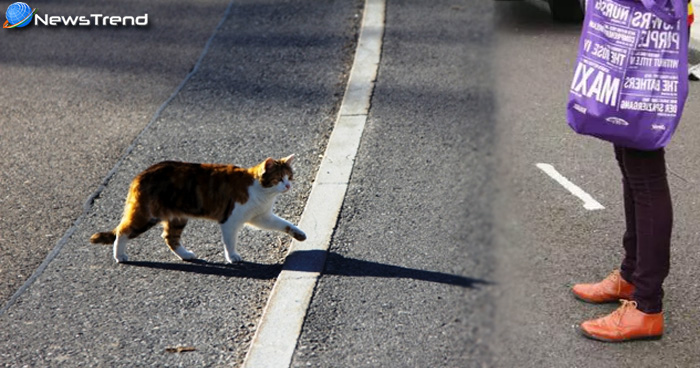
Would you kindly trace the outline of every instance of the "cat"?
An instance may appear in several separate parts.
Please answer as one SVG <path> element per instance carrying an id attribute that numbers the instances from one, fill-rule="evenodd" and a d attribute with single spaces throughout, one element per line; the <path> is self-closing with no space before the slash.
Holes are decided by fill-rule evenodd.
<path id="1" fill-rule="evenodd" d="M 262 229 L 274 230 L 288 234 L 300 241 L 306 240 L 306 234 L 292 223 L 275 215 L 272 211 L 277 195 L 290 191 L 293 174 L 291 166 L 294 155 L 278 160 L 268 158 L 258 165 L 248 168 L 243 168 L 231 165 L 190 163 L 166 161 L 155 164 L 136 176 L 131 183 L 121 222 L 113 231 L 95 233 L 90 239 L 91 243 L 113 244 L 113 257 L 117 263 L 128 262 L 126 251 L 127 242 L 148 230 L 159 222 L 163 224 L 163 237 L 170 250 L 182 260 L 192 260 L 197 257 L 180 243 L 180 238 L 189 218 L 202 218 L 219 221 L 221 229 L 226 261 L 230 263 L 240 262 L 242 258 L 236 251 L 237 233 L 246 223 Z"/>

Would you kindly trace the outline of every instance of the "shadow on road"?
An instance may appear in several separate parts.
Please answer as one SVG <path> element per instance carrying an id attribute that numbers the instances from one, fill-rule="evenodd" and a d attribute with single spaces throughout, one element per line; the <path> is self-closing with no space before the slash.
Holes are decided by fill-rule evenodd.
<path id="1" fill-rule="evenodd" d="M 172 271 L 229 277 L 236 277 L 258 279 L 273 279 L 278 276 L 282 269 L 282 265 L 278 264 L 262 264 L 246 262 L 241 262 L 237 264 L 214 263 L 198 259 L 190 261 L 174 263 L 141 261 L 134 261 L 124 262 L 128 265 L 161 270 Z"/>
<path id="2" fill-rule="evenodd" d="M 478 285 L 487 285 L 491 283 L 484 280 L 439 272 L 423 270 L 350 258 L 332 252 L 327 254 L 326 267 L 325 265 L 324 274 L 333 275 L 355 277 L 368 277 L 391 278 L 412 279 L 422 281 L 452 285 L 467 288 L 473 288 Z M 313 256 L 307 253 L 321 252 L 319 251 L 303 251 L 294 253 L 301 253 L 300 257 Z"/>
<path id="3" fill-rule="evenodd" d="M 312 260 L 312 263 L 326 260 L 326 264 L 323 274 L 353 277 L 369 277 L 409 279 L 458 286 L 465 288 L 474 288 L 479 285 L 491 285 L 489 281 L 439 272 L 415 269 L 344 257 L 335 253 L 316 250 L 296 251 L 288 256 L 285 269 L 291 271 L 312 272 L 312 268 L 303 260 Z M 149 262 L 145 261 L 132 261 L 125 263 L 133 266 L 164 270 L 230 277 L 235 277 L 259 279 L 273 279 L 277 277 L 284 267 L 279 264 L 264 264 L 245 262 L 234 264 L 212 263 L 201 259 L 182 263 Z"/>

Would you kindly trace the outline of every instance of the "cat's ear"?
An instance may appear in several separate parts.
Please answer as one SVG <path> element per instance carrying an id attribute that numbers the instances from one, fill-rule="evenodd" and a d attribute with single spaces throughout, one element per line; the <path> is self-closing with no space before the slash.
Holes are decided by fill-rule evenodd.
<path id="1" fill-rule="evenodd" d="M 280 160 L 284 163 L 291 165 L 294 160 L 295 156 L 294 154 L 290 155 L 289 156 L 282 159 Z"/>
<path id="2" fill-rule="evenodd" d="M 268 157 L 264 162 L 264 169 L 263 173 L 270 170 L 274 167 L 275 161 L 273 158 Z"/>

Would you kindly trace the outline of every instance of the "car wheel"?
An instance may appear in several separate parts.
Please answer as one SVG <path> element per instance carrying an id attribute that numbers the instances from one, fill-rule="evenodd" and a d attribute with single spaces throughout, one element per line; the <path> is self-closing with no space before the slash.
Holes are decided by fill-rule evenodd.
<path id="1" fill-rule="evenodd" d="M 548 0 L 553 19 L 556 21 L 567 22 L 578 22 L 582 20 L 584 15 L 581 0 Z"/>

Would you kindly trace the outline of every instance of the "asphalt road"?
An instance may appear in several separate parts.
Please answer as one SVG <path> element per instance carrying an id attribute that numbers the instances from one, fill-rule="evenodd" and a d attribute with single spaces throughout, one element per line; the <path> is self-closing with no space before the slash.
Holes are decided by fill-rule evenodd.
<path id="1" fill-rule="evenodd" d="M 5 30 L 1 33 L 0 78 L 3 87 L 0 91 L 0 181 L 3 187 L 0 196 L 0 300 L 6 301 L 33 272 L 82 212 L 84 201 L 94 192 L 122 154 L 191 69 L 227 5 L 228 1 L 208 0 L 189 3 L 123 1 L 107 3 L 74 0 L 59 3 L 48 1 L 30 2 L 40 14 L 62 15 L 111 14 L 150 14 L 150 26 L 146 28 L 110 28 L 70 29 L 27 26 L 21 29 Z"/>
<path id="2" fill-rule="evenodd" d="M 564 108 L 576 56 L 580 25 L 553 25 L 544 1 L 495 2 L 496 47 L 494 53 L 498 108 L 497 121 L 498 195 L 494 204 L 496 223 L 495 247 L 498 263 L 497 323 L 492 345 L 497 367 L 694 367 L 700 365 L 698 322 L 700 313 L 696 307 L 700 294 L 697 284 L 698 245 L 699 241 L 697 204 L 700 193 L 700 170 L 697 164 L 700 153 L 697 143 L 700 133 L 695 117 L 700 116 L 700 84 L 692 81 L 683 121 L 667 150 L 667 162 L 674 207 L 671 272 L 665 283 L 666 296 L 664 300 L 666 332 L 661 341 L 618 344 L 603 344 L 583 338 L 576 332 L 575 325 L 585 320 L 610 313 L 617 305 L 588 305 L 573 298 L 569 289 L 574 283 L 600 280 L 619 265 L 622 253 L 621 241 L 624 228 L 620 175 L 611 145 L 600 140 L 578 136 L 566 125 Z M 551 163 L 559 172 L 591 195 L 604 206 L 605 210 L 589 211 L 583 208 L 582 203 L 537 168 L 536 163 Z"/>
<path id="3" fill-rule="evenodd" d="M 198 71 L 139 139 L 55 259 L 32 287 L 0 318 L 0 362 L 9 366 L 94 365 L 115 366 L 220 366 L 241 363 L 285 253 L 289 238 L 264 232 L 246 231 L 241 234 L 239 253 L 249 262 L 238 266 L 224 266 L 223 249 L 216 224 L 195 220 L 184 232 L 184 241 L 205 263 L 185 264 L 174 258 L 155 229 L 130 244 L 131 266 L 115 265 L 110 248 L 90 245 L 87 240 L 93 232 L 112 228 L 119 222 L 129 181 L 136 173 L 163 159 L 254 165 L 269 156 L 297 155 L 294 193 L 279 200 L 278 214 L 297 221 L 335 117 L 354 48 L 355 31 L 361 15 L 361 1 L 296 2 L 236 1 L 215 37 Z M 4 290 L 8 296 L 32 271 L 80 214 L 84 201 L 93 193 L 127 147 L 191 69 L 229 3 L 162 6 L 123 3 L 124 9 L 103 9 L 96 5 L 63 4 L 54 12 L 149 12 L 153 26 L 143 30 L 28 29 L 17 35 L 3 31 L 3 37 L 14 37 L 3 54 L 2 79 L 10 85 L 36 86 L 36 95 L 27 88 L 3 100 L 3 183 L 11 192 L 2 197 L 25 204 L 2 207 L 23 209 L 28 213 L 3 212 L 3 278 L 16 278 L 4 270 L 16 263 L 23 276 Z M 19 57 L 27 45 L 41 42 L 52 48 L 32 47 L 28 52 L 38 54 L 32 64 Z M 193 346 L 197 351 L 184 354 L 168 354 L 166 347 Z M 186 23 L 161 29 L 161 24 L 178 19 Z M 34 4 L 39 10 L 49 12 L 50 5 Z M 44 221 L 55 221 L 44 230 L 37 225 Z M 74 79 L 59 80 L 60 72 L 72 75 Z M 28 229 L 15 236 L 8 229 Z M 16 106 L 36 104 L 23 110 Z"/>
<path id="4" fill-rule="evenodd" d="M 490 248 L 492 227 L 491 204 L 494 193 L 491 180 L 494 127 L 492 123 L 495 103 L 488 57 L 491 43 L 491 3 L 478 1 L 388 1 L 382 57 L 369 116 L 324 272 L 317 286 L 292 365 L 296 367 L 463 367 L 487 365 L 492 358 L 485 338 L 491 330 L 493 304 L 488 291 L 493 275 L 493 260 Z"/>
<path id="5" fill-rule="evenodd" d="M 576 323 L 611 311 L 615 305 L 590 306 L 573 299 L 568 288 L 575 282 L 597 280 L 619 265 L 623 224 L 620 179 L 609 143 L 575 135 L 564 122 L 564 110 L 580 26 L 552 24 L 545 2 L 438 1 L 400 0 L 388 1 L 383 50 L 369 116 L 326 265 L 312 301 L 292 365 L 322 367 L 579 367 L 700 366 L 698 327 L 700 290 L 697 283 L 700 170 L 698 166 L 700 129 L 692 122 L 700 113 L 700 86 L 693 83 L 682 125 L 667 152 L 675 215 L 671 273 L 666 284 L 666 334 L 661 341 L 608 345 L 588 340 L 575 333 Z M 241 363 L 289 244 L 286 236 L 246 230 L 240 238 L 243 265 L 224 265 L 217 224 L 193 220 L 182 238 L 202 261 L 187 264 L 174 258 L 154 229 L 129 245 L 130 265 L 114 264 L 110 247 L 88 245 L 89 235 L 117 225 L 130 179 L 148 165 L 166 159 L 254 164 L 268 156 L 297 155 L 295 190 L 279 200 L 277 212 L 295 222 L 300 216 L 342 95 L 361 12 L 362 1 L 236 1 L 217 32 L 198 70 L 145 131 L 154 114 L 192 68 L 229 2 L 185 4 L 123 2 L 103 5 L 82 2 L 31 4 L 47 13 L 150 12 L 153 25 L 147 29 L 32 29 L 1 32 L 0 79 L 4 85 L 26 87 L 0 90 L 0 182 L 0 262 L 3 303 L 19 287 L 81 214 L 84 203 L 117 164 L 114 174 L 40 277 L 0 317 L 0 366 L 235 366 Z M 535 163 L 549 163 L 605 206 L 605 210 L 586 211 L 578 200 L 536 168 Z M 167 353 L 168 347 L 193 347 L 193 352 Z M 137 136 L 133 150 L 117 163 Z"/>

